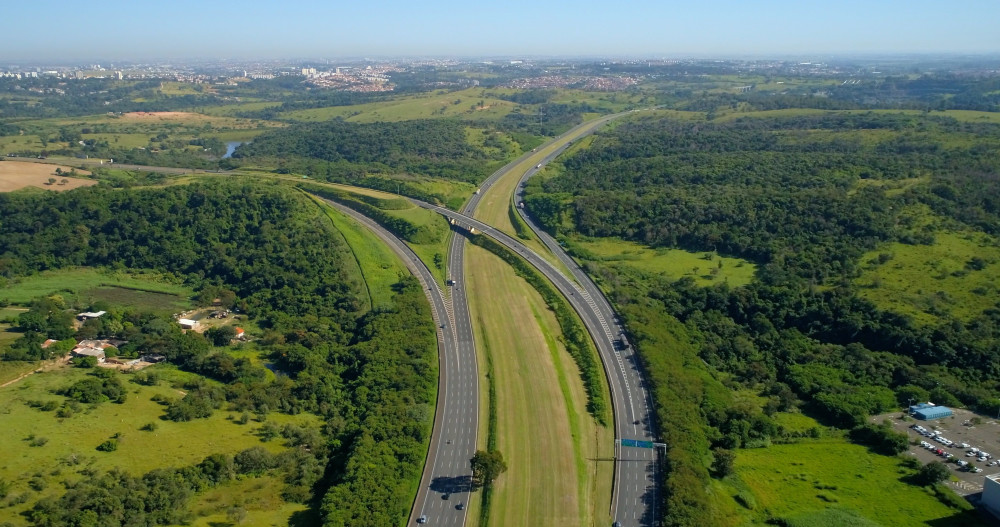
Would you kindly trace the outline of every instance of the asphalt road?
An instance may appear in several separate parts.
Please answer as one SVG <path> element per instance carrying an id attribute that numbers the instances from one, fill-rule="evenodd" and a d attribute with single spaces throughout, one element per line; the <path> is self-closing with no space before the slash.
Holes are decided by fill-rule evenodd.
<path id="1" fill-rule="evenodd" d="M 638 358 L 632 345 L 615 345 L 615 340 L 624 334 L 624 327 L 600 289 L 559 244 L 555 239 L 548 234 L 521 208 L 516 207 L 520 216 L 545 245 L 571 273 L 581 288 L 580 292 L 591 308 L 598 313 L 605 339 L 611 343 L 611 355 L 607 354 L 607 348 L 600 350 L 605 364 L 611 358 L 621 366 L 626 398 L 621 400 L 622 404 L 616 404 L 616 429 L 619 439 L 625 438 L 656 442 L 651 395 L 645 388 Z M 656 464 L 653 450 L 627 447 L 617 449 L 618 464 L 616 473 L 615 516 L 624 525 L 655 525 L 656 491 L 655 478 Z M 523 182 L 538 172 L 539 168 L 532 168 L 523 174 L 515 191 L 514 203 L 523 202 Z"/>
<path id="2" fill-rule="evenodd" d="M 404 242 L 365 216 L 351 209 L 328 200 L 324 201 L 359 222 L 379 236 L 403 261 L 420 282 L 431 304 L 433 317 L 438 327 L 437 334 L 439 349 L 439 375 L 438 398 L 432 435 L 420 486 L 412 507 L 408 524 L 413 525 L 420 516 L 426 515 L 428 525 L 464 526 L 467 511 L 464 507 L 459 510 L 459 504 L 467 504 L 471 485 L 471 471 L 470 460 L 475 452 L 477 439 L 479 394 L 477 368 L 471 325 L 464 301 L 464 292 L 453 290 L 451 300 L 447 300 L 428 268 Z M 459 257 L 457 269 L 461 269 L 461 254 Z"/>
<path id="3" fill-rule="evenodd" d="M 603 293 L 553 239 L 546 234 L 518 208 L 522 216 L 550 250 L 572 272 L 568 278 L 549 262 L 510 236 L 471 217 L 486 191 L 501 178 L 510 176 L 514 167 L 534 154 L 527 153 L 493 173 L 480 187 L 480 192 L 472 196 L 460 213 L 411 198 L 416 205 L 437 211 L 464 228 L 473 227 L 478 231 L 491 237 L 522 256 L 543 273 L 560 290 L 580 316 L 597 346 L 610 386 L 614 412 L 616 439 L 656 440 L 652 416 L 652 401 L 643 381 L 643 373 L 633 348 L 617 344 L 624 329 Z M 616 447 L 616 463 L 614 487 L 610 514 L 624 526 L 654 526 L 656 521 L 657 499 L 655 449 Z M 578 125 L 553 141 L 583 132 L 579 137 L 589 134 L 607 122 L 629 113 L 623 112 Z M 449 250 L 450 260 L 463 253 L 466 240 L 456 235 Z M 565 144 L 540 160 L 543 167 L 571 145 Z M 450 261 L 449 267 L 455 278 L 462 269 Z M 534 166 L 521 176 L 522 181 L 539 170 Z M 514 198 L 519 203 L 521 188 L 519 183 Z"/>

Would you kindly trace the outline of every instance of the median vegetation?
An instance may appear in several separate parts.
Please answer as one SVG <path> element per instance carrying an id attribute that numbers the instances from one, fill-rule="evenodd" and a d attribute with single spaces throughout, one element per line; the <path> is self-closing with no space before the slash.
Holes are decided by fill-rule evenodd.
<path id="1" fill-rule="evenodd" d="M 602 425 L 607 425 L 609 417 L 608 395 L 604 387 L 604 372 L 590 341 L 589 335 L 576 315 L 559 293 L 535 268 L 502 245 L 485 236 L 471 236 L 471 242 L 495 254 L 515 269 L 516 273 L 535 288 L 555 315 L 562 332 L 564 345 L 578 366 L 588 398 L 588 412 Z"/>

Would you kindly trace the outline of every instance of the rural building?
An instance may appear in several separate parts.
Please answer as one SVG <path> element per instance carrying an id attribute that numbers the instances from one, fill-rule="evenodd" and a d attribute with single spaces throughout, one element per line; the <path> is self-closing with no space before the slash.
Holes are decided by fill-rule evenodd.
<path id="1" fill-rule="evenodd" d="M 245 331 L 244 329 L 239 327 L 235 327 L 235 334 L 234 338 L 237 339 L 241 340 L 245 339 Z"/>
<path id="2" fill-rule="evenodd" d="M 106 311 L 102 311 L 92 312 L 85 312 L 77 314 L 76 317 L 78 320 L 83 321 L 94 318 L 98 318 L 106 314 Z"/>
<path id="3" fill-rule="evenodd" d="M 181 318 L 182 319 L 178 319 L 178 322 L 183 329 L 194 329 L 198 326 L 198 322 L 194 320 Z"/>
<path id="4" fill-rule="evenodd" d="M 984 483 L 983 490 L 980 502 L 984 508 L 996 517 L 1000 518 L 1000 480 L 1000 474 L 994 474 L 984 477 Z"/>
<path id="5" fill-rule="evenodd" d="M 99 363 L 103 363 L 105 360 L 105 353 L 103 349 L 96 347 L 77 346 L 71 353 L 72 356 L 77 357 L 83 357 L 88 356 L 96 358 Z"/>
<path id="6" fill-rule="evenodd" d="M 931 406 L 917 409 L 911 412 L 911 415 L 917 419 L 926 420 L 938 419 L 952 416 L 953 412 L 948 408 L 941 406 Z"/>

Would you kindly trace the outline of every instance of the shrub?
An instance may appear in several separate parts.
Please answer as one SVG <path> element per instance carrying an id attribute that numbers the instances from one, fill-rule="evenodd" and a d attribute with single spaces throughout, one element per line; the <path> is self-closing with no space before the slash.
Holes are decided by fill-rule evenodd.
<path id="1" fill-rule="evenodd" d="M 119 443 L 117 439 L 109 439 L 99 445 L 96 449 L 103 452 L 112 452 L 117 450 Z"/>

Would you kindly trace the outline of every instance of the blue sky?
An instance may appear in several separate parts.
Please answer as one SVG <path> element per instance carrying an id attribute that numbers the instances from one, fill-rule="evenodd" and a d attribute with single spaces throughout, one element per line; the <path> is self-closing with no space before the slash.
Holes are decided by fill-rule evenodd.
<path id="1" fill-rule="evenodd" d="M 89 2 L 58 0 L 4 1 L 0 31 L 0 60 L 54 60 L 172 58 L 293 58 L 404 56 L 635 56 L 650 57 L 766 55 L 934 53 L 1000 53 L 1000 0 L 927 1 L 923 0 L 813 1 L 763 0 L 612 1 L 606 0 L 481 2 L 441 0 L 410 1 L 198 0 L 100 0 Z"/>

